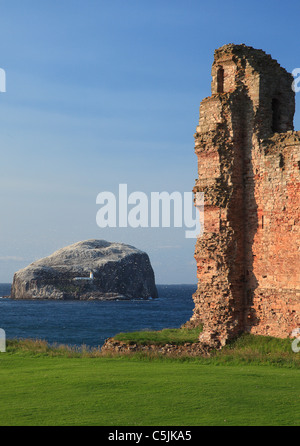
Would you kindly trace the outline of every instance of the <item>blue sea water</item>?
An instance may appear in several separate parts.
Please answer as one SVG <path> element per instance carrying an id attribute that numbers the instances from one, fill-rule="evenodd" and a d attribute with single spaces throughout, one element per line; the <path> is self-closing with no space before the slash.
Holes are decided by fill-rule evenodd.
<path id="1" fill-rule="evenodd" d="M 13 300 L 4 298 L 0 298 L 0 328 L 5 330 L 7 339 L 18 338 L 26 338 L 43 339 L 50 343 L 66 344 L 76 346 L 85 345 L 91 347 L 103 346 L 105 339 L 121 332 L 141 330 L 159 330 L 165 328 L 178 328 L 192 316 L 194 306 L 192 295 L 196 289 L 196 285 L 157 285 L 159 298 L 148 300 L 114 301 L 82 301 L 28 300 Z M 10 284 L 0 284 L 0 296 L 10 295 Z"/>

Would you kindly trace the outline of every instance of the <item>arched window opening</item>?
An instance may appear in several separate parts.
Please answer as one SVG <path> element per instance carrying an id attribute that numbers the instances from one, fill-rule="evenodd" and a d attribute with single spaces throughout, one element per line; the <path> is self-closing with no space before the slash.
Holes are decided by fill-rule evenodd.
<path id="1" fill-rule="evenodd" d="M 280 112 L 280 103 L 278 99 L 277 98 L 273 98 L 272 103 L 272 132 L 275 133 L 279 133 L 280 131 L 280 123 L 281 119 Z"/>
<path id="2" fill-rule="evenodd" d="M 221 67 L 219 67 L 217 73 L 217 93 L 223 93 L 224 91 L 224 69 Z"/>

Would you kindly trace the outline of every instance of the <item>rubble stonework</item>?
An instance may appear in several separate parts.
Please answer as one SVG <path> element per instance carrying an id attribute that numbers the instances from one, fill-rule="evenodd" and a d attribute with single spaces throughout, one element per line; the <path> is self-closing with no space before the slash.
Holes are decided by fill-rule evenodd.
<path id="1" fill-rule="evenodd" d="M 215 51 L 212 73 L 212 95 L 201 102 L 200 117 L 195 136 L 195 151 L 198 158 L 198 177 L 193 192 L 204 192 L 204 234 L 197 239 L 195 254 L 197 265 L 198 287 L 193 297 L 195 305 L 191 323 L 203 323 L 203 331 L 199 339 L 205 344 L 221 347 L 230 339 L 243 332 L 287 338 L 300 325 L 300 132 L 293 131 L 293 120 L 295 109 L 295 94 L 292 88 L 293 77 L 264 51 L 241 45 L 228 44 Z"/>
<path id="2" fill-rule="evenodd" d="M 144 344 L 129 343 L 116 340 L 113 338 L 106 339 L 104 344 L 101 348 L 101 353 L 109 355 L 121 354 L 119 355 L 127 354 L 142 353 L 148 355 L 161 355 L 174 357 L 187 356 L 209 356 L 210 354 L 209 349 L 204 347 L 201 343 L 186 343 L 182 345 L 172 344 L 157 345 L 153 344 L 148 345 Z"/>

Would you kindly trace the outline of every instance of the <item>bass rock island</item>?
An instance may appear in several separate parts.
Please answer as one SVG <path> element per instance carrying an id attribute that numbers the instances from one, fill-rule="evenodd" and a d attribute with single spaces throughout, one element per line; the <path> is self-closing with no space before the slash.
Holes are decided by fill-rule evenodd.
<path id="1" fill-rule="evenodd" d="M 89 240 L 76 243 L 58 250 L 51 255 L 34 262 L 14 274 L 11 292 L 11 299 L 54 299 L 65 300 L 69 299 L 88 300 L 96 299 L 103 300 L 128 299 L 145 299 L 158 297 L 153 270 L 148 255 L 134 247 L 125 244 L 109 242 L 102 240 Z"/>

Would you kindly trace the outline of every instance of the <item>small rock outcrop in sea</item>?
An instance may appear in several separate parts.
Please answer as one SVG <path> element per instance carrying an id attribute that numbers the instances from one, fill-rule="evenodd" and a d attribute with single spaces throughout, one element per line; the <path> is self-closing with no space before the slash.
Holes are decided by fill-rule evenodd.
<path id="1" fill-rule="evenodd" d="M 82 300 L 93 299 L 107 300 L 122 299 L 145 299 L 158 297 L 153 270 L 148 255 L 132 246 L 120 243 L 113 243 L 102 240 L 89 240 L 76 243 L 61 249 L 49 256 L 34 262 L 25 268 L 15 273 L 11 291 L 11 299 L 78 299 Z"/>

